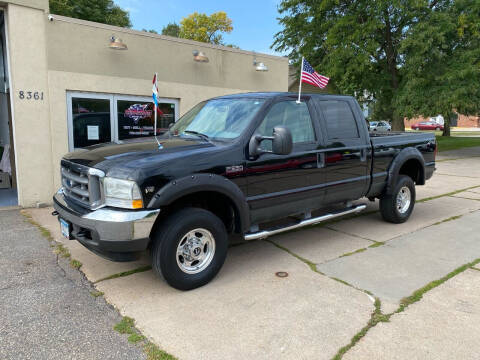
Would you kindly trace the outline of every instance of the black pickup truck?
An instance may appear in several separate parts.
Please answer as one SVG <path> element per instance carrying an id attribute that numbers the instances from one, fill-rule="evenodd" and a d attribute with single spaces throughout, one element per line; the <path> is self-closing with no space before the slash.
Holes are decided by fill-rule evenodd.
<path id="1" fill-rule="evenodd" d="M 248 93 L 219 97 L 199 103 L 171 126 L 168 132 L 158 138 L 117 144 L 98 145 L 67 154 L 61 161 L 62 188 L 54 195 L 54 215 L 58 216 L 63 234 L 70 239 L 75 239 L 95 253 L 115 261 L 132 261 L 140 251 L 151 249 L 153 267 L 173 287 L 185 290 L 205 285 L 218 273 L 226 258 L 230 235 L 238 234 L 245 240 L 261 239 L 280 232 L 318 223 L 340 216 L 359 212 L 366 208 L 365 204 L 352 205 L 352 201 L 364 197 L 371 200 L 380 199 L 380 212 L 385 220 L 394 223 L 406 222 L 412 212 L 415 201 L 415 185 L 424 185 L 435 170 L 436 141 L 433 133 L 369 133 L 362 111 L 354 98 L 345 96 L 305 94 L 298 103 L 294 93 Z"/>

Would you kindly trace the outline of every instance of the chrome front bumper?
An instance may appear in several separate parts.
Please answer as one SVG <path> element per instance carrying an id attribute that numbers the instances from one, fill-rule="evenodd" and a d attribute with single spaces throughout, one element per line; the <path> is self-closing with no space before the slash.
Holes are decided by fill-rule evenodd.
<path id="1" fill-rule="evenodd" d="M 91 211 L 67 202 L 61 190 L 55 194 L 53 199 L 54 207 L 59 217 L 71 224 L 71 236 L 75 239 L 94 252 L 112 260 L 121 261 L 126 261 L 130 260 L 130 256 L 122 256 L 117 253 L 129 253 L 138 252 L 146 249 L 148 245 L 151 230 L 160 211 L 159 209 L 153 210 L 141 210 L 137 211 L 116 209 L 107 207 Z"/>

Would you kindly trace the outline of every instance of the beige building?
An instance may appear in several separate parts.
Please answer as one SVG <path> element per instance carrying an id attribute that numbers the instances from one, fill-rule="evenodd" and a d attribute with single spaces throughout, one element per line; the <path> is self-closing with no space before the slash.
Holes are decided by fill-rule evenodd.
<path id="1" fill-rule="evenodd" d="M 160 102 L 159 128 L 165 128 L 202 99 L 225 94 L 252 91 L 288 91 L 288 62 L 286 58 L 254 53 L 236 49 L 169 37 L 49 14 L 48 0 L 0 0 L 2 68 L 0 86 L 0 147 L 6 150 L 10 147 L 10 162 L 5 155 L 2 164 L 9 162 L 12 176 L 8 180 L 5 172 L 0 172 L 0 206 L 17 204 L 27 207 L 50 202 L 53 192 L 60 187 L 59 162 L 62 155 L 75 149 L 101 142 L 117 141 L 136 136 L 152 135 L 152 76 L 157 71 Z M 113 49 L 110 45 L 112 36 L 127 46 L 126 50 Z M 194 52 L 201 52 L 210 60 L 206 62 L 194 61 Z M 259 62 L 265 63 L 269 71 L 255 71 Z"/>

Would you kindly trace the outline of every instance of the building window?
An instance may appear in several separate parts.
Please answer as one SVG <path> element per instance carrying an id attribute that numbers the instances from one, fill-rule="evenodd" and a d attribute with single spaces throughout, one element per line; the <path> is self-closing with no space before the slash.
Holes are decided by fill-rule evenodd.
<path id="1" fill-rule="evenodd" d="M 111 142 L 116 142 L 133 138 L 154 136 L 154 109 L 151 97 L 125 96 L 121 95 L 68 92 L 67 96 L 69 139 L 69 147 L 70 151 L 92 145 Z M 178 99 L 159 99 L 159 110 L 157 114 L 157 133 L 161 134 L 167 130 L 169 125 L 178 119 Z"/>
<path id="2" fill-rule="evenodd" d="M 72 98 L 72 106 L 73 138 L 74 148 L 80 148 L 101 143 L 111 142 L 112 140 L 111 134 L 110 107 L 110 101 L 106 99 L 98 99 Z"/>
<path id="3" fill-rule="evenodd" d="M 133 100 L 116 100 L 117 112 L 118 136 L 119 140 L 123 140 L 127 139 L 154 135 L 154 107 L 152 102 L 141 102 Z M 159 103 L 159 108 L 157 114 L 157 133 L 160 134 L 164 132 L 168 129 L 169 124 L 175 122 L 175 104 L 171 103 Z"/>

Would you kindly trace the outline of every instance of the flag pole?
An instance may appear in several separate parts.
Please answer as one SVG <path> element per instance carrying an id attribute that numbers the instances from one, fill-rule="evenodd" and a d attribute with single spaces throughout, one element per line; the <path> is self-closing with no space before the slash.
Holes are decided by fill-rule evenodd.
<path id="1" fill-rule="evenodd" d="M 301 69 L 300 80 L 299 87 L 298 100 L 296 101 L 298 105 L 301 101 L 300 100 L 301 92 L 302 82 L 302 78 L 304 62 L 304 57 L 302 57 Z"/>
<path id="2" fill-rule="evenodd" d="M 157 143 L 160 148 L 161 145 L 158 139 L 157 138 L 157 112 L 158 112 L 157 108 L 157 104 L 158 98 L 157 94 L 154 94 L 154 97 L 155 95 L 157 101 L 154 101 L 154 136 Z M 158 88 L 157 83 L 157 73 L 155 73 L 155 86 L 156 90 Z"/>

